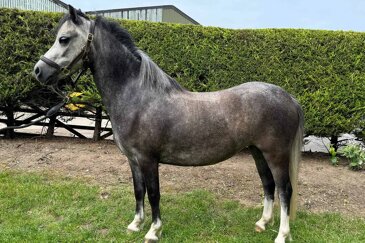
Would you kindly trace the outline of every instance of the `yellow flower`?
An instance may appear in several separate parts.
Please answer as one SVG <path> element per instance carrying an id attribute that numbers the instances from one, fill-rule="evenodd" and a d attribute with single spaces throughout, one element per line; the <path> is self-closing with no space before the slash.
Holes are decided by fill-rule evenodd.
<path id="1" fill-rule="evenodd" d="M 79 92 L 74 92 L 70 94 L 69 95 L 70 98 L 81 96 L 83 93 Z"/>
<path id="2" fill-rule="evenodd" d="M 74 104 L 70 103 L 70 104 L 65 105 L 65 107 L 72 111 L 76 111 L 80 109 L 85 107 L 85 105 L 83 104 Z"/>
<path id="3" fill-rule="evenodd" d="M 65 106 L 66 108 L 72 111 L 76 111 L 80 109 L 85 107 L 85 105 L 83 104 L 76 104 L 70 103 Z M 81 96 L 84 93 L 78 92 L 74 92 L 68 95 L 70 96 L 68 97 L 72 98 Z"/>

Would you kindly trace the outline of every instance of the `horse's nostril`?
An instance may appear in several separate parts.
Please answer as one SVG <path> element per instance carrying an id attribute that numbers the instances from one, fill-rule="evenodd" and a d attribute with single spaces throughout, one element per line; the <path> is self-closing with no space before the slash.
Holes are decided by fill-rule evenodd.
<path id="1" fill-rule="evenodd" d="M 41 76 L 41 69 L 38 67 L 37 66 L 34 70 L 34 75 L 38 80 Z"/>
<path id="2" fill-rule="evenodd" d="M 38 77 L 40 73 L 41 72 L 39 67 L 36 67 L 34 73 L 35 71 L 35 73 Z"/>

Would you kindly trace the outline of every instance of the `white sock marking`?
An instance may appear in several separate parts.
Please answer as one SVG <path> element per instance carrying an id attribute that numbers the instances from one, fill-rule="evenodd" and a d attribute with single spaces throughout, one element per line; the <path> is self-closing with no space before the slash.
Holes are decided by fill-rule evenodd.
<path id="1" fill-rule="evenodd" d="M 287 213 L 287 207 L 284 207 L 282 204 L 281 208 L 280 223 L 279 232 L 277 238 L 275 239 L 275 243 L 285 243 L 285 239 L 287 238 L 290 240 L 291 240 L 289 224 L 289 216 Z"/>
<path id="2" fill-rule="evenodd" d="M 145 239 L 147 240 L 158 241 L 160 236 L 161 236 L 162 226 L 162 222 L 159 218 L 156 222 L 157 223 L 152 223 L 151 227 L 147 234 L 145 235 Z"/>
<path id="3" fill-rule="evenodd" d="M 136 232 L 140 230 L 142 228 L 144 221 L 144 213 L 142 209 L 140 212 L 136 214 L 133 221 L 128 225 L 127 229 L 130 231 Z"/>
<path id="4" fill-rule="evenodd" d="M 260 220 L 256 222 L 256 227 L 257 225 L 260 229 L 265 230 L 266 228 L 266 224 L 269 223 L 272 218 L 273 208 L 274 202 L 273 200 L 266 197 L 264 199 L 264 205 L 263 212 L 262 216 Z"/>

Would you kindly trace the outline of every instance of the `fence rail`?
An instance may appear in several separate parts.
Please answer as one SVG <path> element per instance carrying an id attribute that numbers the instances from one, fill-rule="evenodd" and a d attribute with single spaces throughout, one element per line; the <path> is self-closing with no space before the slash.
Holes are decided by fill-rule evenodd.
<path id="1" fill-rule="evenodd" d="M 55 136 L 55 128 L 63 128 L 80 138 L 88 138 L 81 132 L 86 130 L 93 131 L 93 140 L 99 140 L 107 138 L 112 135 L 112 128 L 102 126 L 102 120 L 109 120 L 109 117 L 103 113 L 101 108 L 96 108 L 95 113 L 75 112 L 68 112 L 62 111 L 58 112 L 47 120 L 45 121 L 37 121 L 40 117 L 45 116 L 47 111 L 37 107 L 27 107 L 29 106 L 17 108 L 9 107 L 0 107 L 0 113 L 4 114 L 3 118 L 0 117 L 0 123 L 4 123 L 8 127 L 25 125 L 34 122 L 33 126 L 37 126 L 46 127 L 47 129 L 45 136 L 50 137 Z M 86 118 L 95 120 L 94 126 L 75 124 L 68 124 L 65 122 L 60 120 L 60 118 Z M 0 136 L 2 135 L 8 138 L 13 138 L 19 135 L 23 135 L 26 133 L 19 132 L 15 129 L 9 129 L 4 131 L 0 131 Z M 16 113 L 21 113 L 21 116 L 15 117 Z M 34 134 L 38 136 L 43 134 Z"/>

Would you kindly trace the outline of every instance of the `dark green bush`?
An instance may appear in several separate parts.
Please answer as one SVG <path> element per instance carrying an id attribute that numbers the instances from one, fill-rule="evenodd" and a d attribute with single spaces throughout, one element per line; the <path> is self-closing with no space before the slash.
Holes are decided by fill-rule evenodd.
<path id="1" fill-rule="evenodd" d="M 52 96 L 43 93 L 47 92 L 41 87 L 37 81 L 32 78 L 31 72 L 35 63 L 39 58 L 49 47 L 54 40 L 54 35 L 50 32 L 53 30 L 57 20 L 61 16 L 58 14 L 42 14 L 34 12 L 21 12 L 13 10 L 0 9 L 0 106 L 4 106 L 11 105 L 16 106 L 24 102 L 32 101 L 36 103 L 42 100 L 43 104 L 48 104 L 44 99 L 49 100 Z M 37 92 L 43 90 L 44 92 Z"/>
<path id="2" fill-rule="evenodd" d="M 364 129 L 365 89 L 365 33 L 334 31 L 299 30 L 289 29 L 237 30 L 198 26 L 118 20 L 132 34 L 138 47 L 145 51 L 161 68 L 187 88 L 194 91 L 211 91 L 231 87 L 249 81 L 263 81 L 279 85 L 295 96 L 303 106 L 306 122 L 306 133 L 321 136 L 332 136 L 351 132 L 355 129 Z M 21 102 L 28 101 L 30 92 L 40 87 L 29 75 L 35 62 L 49 47 L 54 38 L 50 31 L 57 23 L 60 15 L 1 9 L 0 14 L 0 50 L 2 55 L 0 61 L 0 106 L 7 102 Z M 81 91 L 87 89 L 88 96 L 98 97 L 94 86 L 84 80 L 84 86 L 78 87 Z"/>

